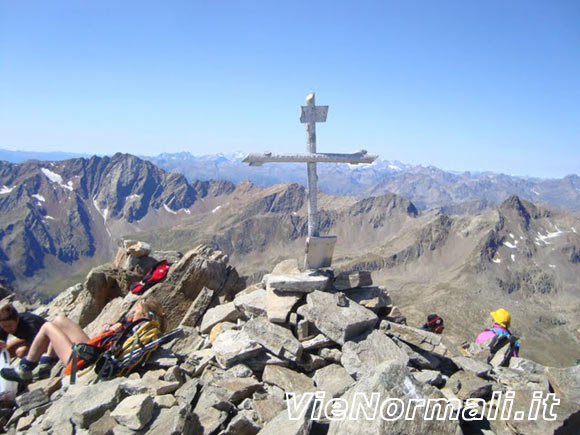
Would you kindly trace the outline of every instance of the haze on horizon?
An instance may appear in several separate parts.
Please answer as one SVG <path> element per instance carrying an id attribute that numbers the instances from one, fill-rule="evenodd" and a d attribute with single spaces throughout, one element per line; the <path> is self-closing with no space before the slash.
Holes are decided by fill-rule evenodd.
<path id="1" fill-rule="evenodd" d="M 559 177 L 580 171 L 580 3 L 571 0 L 547 3 L 526 1 L 471 3 L 459 2 L 333 1 L 281 3 L 257 2 L 139 1 L 84 3 L 63 0 L 16 2 L 0 0 L 0 149 L 108 154 L 120 151 L 140 155 L 187 151 L 195 155 L 270 150 L 282 152 L 305 151 L 305 127 L 298 122 L 299 107 L 310 90 L 317 91 L 317 103 L 331 105 L 327 123 L 318 127 L 318 149 L 323 152 L 349 152 L 364 148 L 387 159 L 454 170 L 488 171 L 543 177 Z"/>

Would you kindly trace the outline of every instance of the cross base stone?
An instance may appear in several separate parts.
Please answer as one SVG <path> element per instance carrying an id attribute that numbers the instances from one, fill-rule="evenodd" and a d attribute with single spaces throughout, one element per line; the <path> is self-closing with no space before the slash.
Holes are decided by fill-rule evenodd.
<path id="1" fill-rule="evenodd" d="M 324 236 L 320 237 L 308 236 L 306 242 L 305 269 L 317 269 L 329 267 L 331 266 L 334 248 L 337 238 L 336 236 Z"/>

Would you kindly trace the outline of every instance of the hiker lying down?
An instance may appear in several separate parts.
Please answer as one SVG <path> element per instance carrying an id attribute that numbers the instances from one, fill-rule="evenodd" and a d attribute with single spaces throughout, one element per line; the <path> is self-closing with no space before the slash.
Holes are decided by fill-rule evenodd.
<path id="1" fill-rule="evenodd" d="M 60 316 L 53 321 L 44 323 L 31 345 L 27 355 L 21 359 L 20 364 L 15 368 L 5 368 L 0 371 L 1 376 L 6 379 L 24 383 L 30 382 L 35 378 L 41 379 L 49 376 L 52 366 L 60 359 L 66 366 L 72 353 L 73 344 L 86 343 L 91 340 L 79 325 L 66 317 Z M 162 333 L 165 329 L 165 315 L 161 304 L 153 298 L 144 298 L 137 301 L 129 315 L 113 325 L 104 325 L 103 332 L 111 330 L 120 332 L 132 322 L 141 319 L 158 320 Z"/>

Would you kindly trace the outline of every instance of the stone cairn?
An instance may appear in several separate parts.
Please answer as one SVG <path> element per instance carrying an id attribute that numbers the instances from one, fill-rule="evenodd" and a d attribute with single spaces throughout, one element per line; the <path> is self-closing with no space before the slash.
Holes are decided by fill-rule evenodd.
<path id="1" fill-rule="evenodd" d="M 497 361 L 489 364 L 442 336 L 402 324 L 403 316 L 393 305 L 385 288 L 373 285 L 370 272 L 341 273 L 334 276 L 332 271 L 301 272 L 296 261 L 283 261 L 259 283 L 246 286 L 224 254 L 201 245 L 183 255 L 173 252 L 151 252 L 150 247 L 132 242 L 121 248 L 114 262 L 91 270 L 85 283 L 67 289 L 49 305 L 36 310 L 50 319 L 63 313 L 80 322 L 91 336 L 105 323 L 114 322 L 138 300 L 127 288 L 146 271 L 137 269 L 139 264 L 153 264 L 158 259 L 169 258 L 174 263 L 166 280 L 147 291 L 161 301 L 167 311 L 170 328 L 182 327 L 183 335 L 159 349 L 141 370 L 126 377 L 96 383 L 93 371 L 80 377 L 74 386 L 61 374 L 62 364 L 56 365 L 50 378 L 30 384 L 15 400 L 4 400 L 0 409 L 1 424 L 8 433 L 45 434 L 156 434 L 299 435 L 320 433 L 337 434 L 374 434 L 546 433 L 578 423 L 580 403 L 580 368 L 550 368 L 522 358 L 512 358 L 509 367 L 497 367 Z M 403 400 L 457 398 L 461 403 L 468 398 L 480 398 L 489 403 L 493 391 L 515 390 L 514 409 L 528 407 L 534 391 L 555 391 L 561 400 L 557 421 L 491 421 L 479 424 L 457 421 L 395 420 L 330 421 L 322 411 L 320 418 L 312 419 L 309 412 L 296 420 L 289 420 L 285 393 L 325 392 L 317 407 L 336 397 L 351 400 L 357 392 L 374 393 Z M 306 405 L 310 411 L 315 404 L 312 398 Z"/>

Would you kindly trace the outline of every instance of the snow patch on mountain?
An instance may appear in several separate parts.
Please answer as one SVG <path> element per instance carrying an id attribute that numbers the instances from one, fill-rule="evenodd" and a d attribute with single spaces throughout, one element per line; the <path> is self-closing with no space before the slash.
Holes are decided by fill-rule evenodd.
<path id="1" fill-rule="evenodd" d="M 15 188 L 17 186 L 8 187 L 4 185 L 0 189 L 0 194 L 2 194 L 2 195 L 11 193 Z"/>
<path id="2" fill-rule="evenodd" d="M 516 246 L 512 244 L 509 242 L 504 242 L 503 245 L 511 249 L 516 249 Z"/>
<path id="3" fill-rule="evenodd" d="M 73 182 L 69 181 L 65 184 L 63 184 L 63 181 L 62 176 L 46 168 L 41 168 L 41 172 L 52 182 L 58 184 L 62 187 L 71 191 L 73 191 Z"/>

